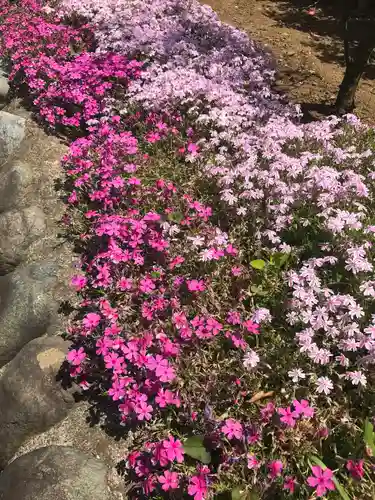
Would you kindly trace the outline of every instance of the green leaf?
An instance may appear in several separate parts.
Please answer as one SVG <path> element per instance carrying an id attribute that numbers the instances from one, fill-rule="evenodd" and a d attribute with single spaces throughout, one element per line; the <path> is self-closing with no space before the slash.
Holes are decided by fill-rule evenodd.
<path id="1" fill-rule="evenodd" d="M 182 213 L 180 212 L 173 212 L 168 214 L 168 219 L 173 222 L 180 223 L 183 219 L 184 217 Z"/>
<path id="2" fill-rule="evenodd" d="M 246 491 L 245 487 L 237 487 L 232 490 L 231 495 L 231 499 L 234 500 L 259 500 L 259 496 L 257 492 L 253 491 Z"/>
<path id="3" fill-rule="evenodd" d="M 211 461 L 211 456 L 209 452 L 208 453 L 203 444 L 204 436 L 200 435 L 192 436 L 186 439 L 183 446 L 185 454 L 189 455 L 191 457 L 200 461 L 205 464 L 209 464 Z"/>
<path id="4" fill-rule="evenodd" d="M 365 420 L 364 429 L 364 441 L 366 445 L 371 451 L 374 457 L 375 453 L 375 444 L 374 439 L 375 437 L 373 424 L 367 419 Z"/>
<path id="5" fill-rule="evenodd" d="M 270 262 L 277 267 L 280 268 L 286 263 L 289 258 L 290 254 L 289 253 L 281 252 L 275 252 L 270 258 Z"/>
<path id="6" fill-rule="evenodd" d="M 332 479 L 338 492 L 343 500 L 351 500 L 348 494 L 344 488 L 334 475 Z M 314 456 L 310 456 L 311 461 L 316 465 L 319 465 L 323 470 L 327 468 L 327 467 L 318 457 Z"/>
<path id="7" fill-rule="evenodd" d="M 250 262 L 251 267 L 255 268 L 253 269 L 261 270 L 265 267 L 266 263 L 265 261 L 261 259 L 257 259 Z"/>
<path id="8" fill-rule="evenodd" d="M 265 296 L 269 293 L 265 291 L 264 291 L 261 286 L 257 286 L 253 285 L 250 288 L 250 290 L 254 295 Z"/>

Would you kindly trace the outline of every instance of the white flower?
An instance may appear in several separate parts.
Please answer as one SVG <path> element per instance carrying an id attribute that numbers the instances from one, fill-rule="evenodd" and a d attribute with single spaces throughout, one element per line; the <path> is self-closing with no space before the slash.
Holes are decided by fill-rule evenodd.
<path id="1" fill-rule="evenodd" d="M 288 376 L 292 379 L 292 381 L 296 383 L 300 381 L 299 380 L 305 379 L 306 377 L 305 373 L 300 369 L 296 368 L 298 369 L 294 369 L 288 372 Z"/>
<path id="2" fill-rule="evenodd" d="M 316 382 L 317 389 L 316 389 L 318 393 L 323 393 L 327 395 L 330 394 L 331 390 L 333 389 L 333 385 L 331 381 L 328 377 L 319 377 Z"/>
<path id="3" fill-rule="evenodd" d="M 266 308 L 259 308 L 254 311 L 254 312 L 252 316 L 252 321 L 258 323 L 267 322 L 271 321 L 272 317 L 269 310 Z"/>
<path id="4" fill-rule="evenodd" d="M 251 349 L 249 349 L 245 354 L 243 359 L 243 363 L 246 369 L 251 370 L 251 369 L 256 367 L 260 360 L 259 356 L 256 353 L 256 352 Z"/>
<path id="5" fill-rule="evenodd" d="M 196 237 L 186 237 L 193 243 L 191 244 L 195 247 L 203 246 L 205 241 L 203 237 L 199 236 L 194 236 Z"/>
<path id="6" fill-rule="evenodd" d="M 346 378 L 349 378 L 351 381 L 353 385 L 357 385 L 361 384 L 364 388 L 366 386 L 367 382 L 367 380 L 364 374 L 360 371 L 355 371 L 351 372 L 348 372 Z"/>

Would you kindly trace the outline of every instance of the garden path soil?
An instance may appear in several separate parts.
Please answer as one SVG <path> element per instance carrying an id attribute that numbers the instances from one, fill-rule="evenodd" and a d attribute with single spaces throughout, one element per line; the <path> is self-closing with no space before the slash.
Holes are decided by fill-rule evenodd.
<path id="1" fill-rule="evenodd" d="M 319 10 L 313 17 L 306 12 L 307 1 L 299 0 L 280 0 L 276 1 L 266 0 L 204 0 L 204 3 L 209 4 L 219 15 L 222 20 L 246 31 L 250 37 L 268 47 L 277 59 L 278 72 L 277 79 L 277 88 L 288 95 L 292 101 L 301 104 L 307 118 L 316 118 L 332 112 L 331 106 L 335 99 L 344 71 L 342 42 L 339 36 L 340 24 L 335 18 L 323 15 Z M 357 94 L 355 113 L 370 124 L 375 125 L 375 74 L 375 67 L 371 66 L 361 82 Z"/>

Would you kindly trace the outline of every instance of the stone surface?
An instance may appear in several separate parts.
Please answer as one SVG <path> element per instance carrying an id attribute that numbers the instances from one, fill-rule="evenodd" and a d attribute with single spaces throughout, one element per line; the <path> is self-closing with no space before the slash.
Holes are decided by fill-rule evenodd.
<path id="1" fill-rule="evenodd" d="M 52 445 L 67 446 L 71 446 L 85 453 L 96 457 L 108 465 L 108 483 L 111 494 L 111 500 L 127 500 L 126 490 L 123 477 L 118 474 L 115 466 L 123 459 L 132 443 L 133 435 L 122 428 L 122 433 L 115 434 L 122 439 L 115 439 L 112 432 L 108 434 L 99 421 L 96 425 L 89 424 L 88 419 L 90 412 L 90 403 L 86 401 L 81 401 L 74 406 L 69 412 L 66 417 L 55 425 L 44 432 L 32 436 L 21 445 L 12 459 L 39 448 Z"/>
<path id="2" fill-rule="evenodd" d="M 21 162 L 17 162 L 11 165 L 7 165 L 2 168 L 0 174 L 0 212 L 16 207 L 20 208 L 21 206 L 25 206 L 25 202 L 27 191 L 33 180 L 33 172 L 27 164 Z M 0 141 L 0 148 L 1 146 L 1 139 Z"/>
<path id="3" fill-rule="evenodd" d="M 2 74 L 0 69 L 0 103 L 3 101 L 5 101 L 9 91 L 9 86 L 8 79 Z"/>
<path id="4" fill-rule="evenodd" d="M 36 450 L 19 458 L 10 464 L 0 476 L 0 500 L 108 500 L 108 493 L 106 479 L 106 466 L 98 460 L 69 447 L 50 446 Z"/>
<path id="5" fill-rule="evenodd" d="M 33 264 L 20 268 L 5 276 L 0 277 L 0 366 L 10 361 L 25 344 L 31 340 L 44 334 L 47 329 L 56 310 L 57 306 L 52 296 L 52 288 L 56 281 L 58 266 L 49 262 L 43 262 Z"/>
<path id="6" fill-rule="evenodd" d="M 43 337 L 32 341 L 25 346 L 10 363 L 5 366 L 1 374 L 0 385 L 0 469 L 4 468 L 8 462 L 14 455 L 21 444 L 32 435 L 45 431 L 64 418 L 75 403 L 72 393 L 75 389 L 65 390 L 60 381 L 56 380 L 68 350 L 69 343 L 64 341 L 59 337 Z"/>
<path id="7" fill-rule="evenodd" d="M 0 161 L 4 161 L 14 152 L 18 149 L 25 135 L 26 120 L 21 117 L 13 115 L 4 111 L 0 111 Z"/>
<path id="8" fill-rule="evenodd" d="M 31 206 L 21 210 L 12 209 L 0 215 L 0 274 L 5 274 L 12 271 L 22 260 L 26 251 L 33 242 L 42 239 L 46 228 L 46 224 L 44 214 L 38 207 Z"/>

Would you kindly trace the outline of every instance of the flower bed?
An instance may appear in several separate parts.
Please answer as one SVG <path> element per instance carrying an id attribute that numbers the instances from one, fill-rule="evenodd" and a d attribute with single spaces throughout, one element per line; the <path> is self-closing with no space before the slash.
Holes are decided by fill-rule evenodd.
<path id="1" fill-rule="evenodd" d="M 228 498 L 237 499 L 324 496 L 369 499 L 374 497 L 373 431 L 375 334 L 374 221 L 374 133 L 352 116 L 306 125 L 298 123 L 298 112 L 272 91 L 272 58 L 238 30 L 222 24 L 210 9 L 188 0 L 145 1 L 127 0 L 66 2 L 59 12 L 31 0 L 16 5 L 0 0 L 0 51 L 11 61 L 14 86 L 27 90 L 38 116 L 54 130 L 74 138 L 62 165 L 66 173 L 67 230 L 80 252 L 80 272 L 72 281 L 80 296 L 67 334 L 74 344 L 68 356 L 70 371 L 109 423 L 121 423 L 124 435 L 132 431 L 124 467 L 131 494 L 137 498 Z"/>

